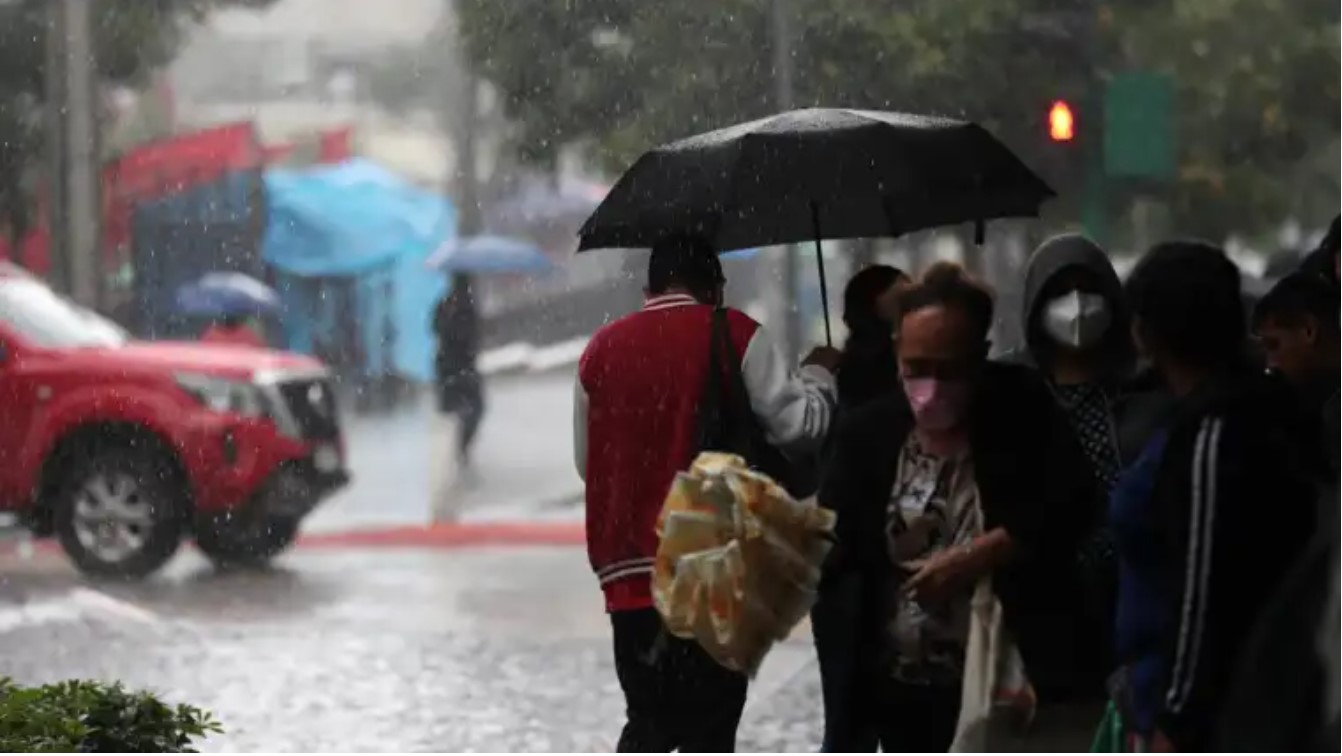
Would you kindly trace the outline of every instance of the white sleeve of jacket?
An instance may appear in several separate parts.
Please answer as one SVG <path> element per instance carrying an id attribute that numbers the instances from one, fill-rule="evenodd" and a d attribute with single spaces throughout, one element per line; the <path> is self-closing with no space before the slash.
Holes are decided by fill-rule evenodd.
<path id="1" fill-rule="evenodd" d="M 589 401 L 580 378 L 575 378 L 574 387 L 573 434 L 573 447 L 575 467 L 580 478 L 585 482 L 587 459 L 588 417 Z"/>
<path id="2" fill-rule="evenodd" d="M 746 349 L 741 366 L 744 381 L 751 405 L 764 430 L 769 442 L 789 451 L 809 452 L 819 448 L 829 429 L 836 402 L 836 387 L 834 375 L 820 366 L 806 366 L 794 372 L 761 326 L 756 330 Z"/>

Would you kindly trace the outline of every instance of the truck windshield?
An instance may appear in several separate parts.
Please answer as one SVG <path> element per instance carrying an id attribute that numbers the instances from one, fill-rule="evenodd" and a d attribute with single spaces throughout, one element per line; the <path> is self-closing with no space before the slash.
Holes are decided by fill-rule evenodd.
<path id="1" fill-rule="evenodd" d="M 127 340 L 127 335 L 116 325 L 95 313 L 80 307 L 59 296 L 44 284 L 36 281 L 18 279 L 0 280 L 0 321 L 24 340 L 38 347 L 51 348 L 102 347 L 119 346 Z"/>

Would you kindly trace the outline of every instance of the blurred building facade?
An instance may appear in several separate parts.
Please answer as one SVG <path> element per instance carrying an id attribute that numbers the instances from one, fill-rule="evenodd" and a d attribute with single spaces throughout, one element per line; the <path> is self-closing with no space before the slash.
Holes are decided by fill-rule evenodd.
<path id="1" fill-rule="evenodd" d="M 193 34 L 169 73 L 177 128 L 187 129 L 241 120 L 254 121 L 263 142 L 274 145 L 292 142 L 311 134 L 352 126 L 358 151 L 426 187 L 442 187 L 453 170 L 453 150 L 434 113 L 424 108 L 391 114 L 370 97 L 367 72 L 384 51 L 420 45 L 439 25 L 445 5 L 442 0 L 397 0 L 393 3 L 361 0 L 280 0 L 262 11 L 229 8 L 211 15 Z"/>

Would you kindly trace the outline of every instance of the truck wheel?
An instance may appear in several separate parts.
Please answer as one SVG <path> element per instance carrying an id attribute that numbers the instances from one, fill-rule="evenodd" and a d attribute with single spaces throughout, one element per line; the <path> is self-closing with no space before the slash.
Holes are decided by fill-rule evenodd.
<path id="1" fill-rule="evenodd" d="M 76 458 L 64 475 L 56 495 L 53 510 L 55 530 L 65 551 L 82 572 L 97 577 L 130 579 L 143 577 L 155 571 L 170 559 L 180 545 L 184 524 L 182 514 L 185 508 L 179 482 L 163 473 L 164 466 L 157 464 L 151 455 L 120 449 L 95 449 L 87 456 Z"/>
<path id="2" fill-rule="evenodd" d="M 198 547 L 217 565 L 225 567 L 254 567 L 263 566 L 293 543 L 298 533 L 299 521 L 293 518 L 265 514 L 243 510 L 203 519 L 197 526 L 196 539 Z"/>

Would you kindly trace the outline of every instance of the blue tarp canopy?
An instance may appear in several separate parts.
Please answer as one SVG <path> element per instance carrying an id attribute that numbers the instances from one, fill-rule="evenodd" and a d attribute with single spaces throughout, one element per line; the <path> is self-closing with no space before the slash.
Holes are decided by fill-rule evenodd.
<path id="1" fill-rule="evenodd" d="M 454 233 L 455 214 L 448 200 L 412 185 L 369 160 L 357 159 L 340 164 L 305 170 L 271 170 L 265 177 L 270 212 L 262 249 L 265 262 L 284 272 L 308 277 L 353 275 L 384 267 L 408 256 L 422 259 Z"/>
<path id="2" fill-rule="evenodd" d="M 300 170 L 273 170 L 266 173 L 268 211 L 262 258 L 276 271 L 276 283 L 281 297 L 288 346 L 296 351 L 313 352 L 317 341 L 335 339 L 341 329 L 321 281 L 346 280 L 353 302 L 334 306 L 352 306 L 359 329 L 367 357 L 365 369 L 375 373 L 390 368 L 407 377 L 430 381 L 436 341 L 431 329 L 432 310 L 447 288 L 446 276 L 426 274 L 425 263 L 431 253 L 456 234 L 456 210 L 446 198 L 418 188 L 369 160 L 355 159 L 336 165 Z"/>
<path id="3" fill-rule="evenodd" d="M 539 273 L 553 270 L 553 264 L 539 247 L 525 240 L 495 235 L 480 235 L 450 240 L 441 245 L 430 257 L 426 264 L 432 270 L 468 273 Z"/>

